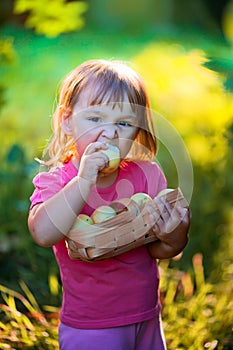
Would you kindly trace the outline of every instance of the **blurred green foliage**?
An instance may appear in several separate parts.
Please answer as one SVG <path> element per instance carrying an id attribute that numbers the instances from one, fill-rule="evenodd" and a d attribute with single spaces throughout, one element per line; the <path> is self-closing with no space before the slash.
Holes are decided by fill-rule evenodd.
<path id="1" fill-rule="evenodd" d="M 35 292 L 39 287 L 40 291 L 40 296 L 39 301 L 45 298 L 52 303 L 59 300 L 58 294 L 60 290 L 55 289 L 51 283 L 53 276 L 58 274 L 56 263 L 51 250 L 44 249 L 36 245 L 28 233 L 27 222 L 27 215 L 29 208 L 29 198 L 33 190 L 31 180 L 38 170 L 38 166 L 36 162 L 27 160 L 25 152 L 21 146 L 14 144 L 9 150 L 2 160 L 2 166 L 0 170 L 0 191 L 1 195 L 0 216 L 0 253 L 1 281 L 5 281 L 10 286 L 15 287 L 19 279 L 27 281 Z M 39 274 L 40 280 L 36 279 Z"/>
<path id="2" fill-rule="evenodd" d="M 45 35 L 49 37 L 53 37 L 63 33 L 69 32 L 80 29 L 84 26 L 84 20 L 82 17 L 83 13 L 85 13 L 87 9 L 87 5 L 85 2 L 77 1 L 67 2 L 64 0 L 52 0 L 48 2 L 47 0 L 15 0 L 14 9 L 14 14 L 21 14 L 28 13 L 27 17 L 25 21 L 25 26 L 29 28 L 34 28 L 37 34 L 41 34 Z"/>

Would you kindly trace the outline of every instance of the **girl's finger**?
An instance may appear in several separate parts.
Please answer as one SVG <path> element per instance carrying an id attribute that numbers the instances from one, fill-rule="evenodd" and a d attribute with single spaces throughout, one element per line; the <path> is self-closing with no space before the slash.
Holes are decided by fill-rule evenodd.
<path id="1" fill-rule="evenodd" d="M 170 203 L 166 202 L 165 200 L 161 198 L 161 199 L 157 204 L 161 219 L 165 222 L 170 219 L 171 213 L 171 207 Z"/>
<path id="2" fill-rule="evenodd" d="M 187 221 L 187 220 L 189 216 L 189 209 L 187 208 L 185 208 L 179 205 L 176 205 L 173 209 L 173 213 L 172 211 L 173 216 L 174 216 L 180 219 L 180 221 Z"/>
<path id="3" fill-rule="evenodd" d="M 96 142 L 89 144 L 86 149 L 84 153 L 87 155 L 91 154 L 95 152 L 97 152 L 102 149 L 108 149 L 108 145 L 107 147 L 106 143 L 100 142 Z"/>

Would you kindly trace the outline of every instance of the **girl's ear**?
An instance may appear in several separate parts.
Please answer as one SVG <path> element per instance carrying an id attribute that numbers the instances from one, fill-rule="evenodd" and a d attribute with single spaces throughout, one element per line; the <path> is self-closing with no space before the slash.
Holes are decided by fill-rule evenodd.
<path id="1" fill-rule="evenodd" d="M 62 114 L 61 121 L 61 127 L 63 131 L 66 135 L 70 135 L 69 136 L 73 134 L 72 121 L 71 113 L 67 111 Z"/>

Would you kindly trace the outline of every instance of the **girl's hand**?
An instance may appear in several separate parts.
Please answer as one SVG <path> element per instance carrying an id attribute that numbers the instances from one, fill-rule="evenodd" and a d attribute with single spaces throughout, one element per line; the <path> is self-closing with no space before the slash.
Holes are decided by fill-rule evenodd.
<path id="1" fill-rule="evenodd" d="M 90 144 L 89 144 L 86 148 L 82 156 L 81 157 L 79 165 L 79 176 L 85 179 L 93 184 L 93 185 L 96 184 L 97 178 L 100 171 L 104 168 L 108 166 L 109 159 L 108 159 L 107 155 L 99 151 L 108 149 L 108 147 L 106 143 L 100 142 L 95 142 Z"/>
<path id="2" fill-rule="evenodd" d="M 168 258 L 176 255 L 182 251 L 187 243 L 188 239 L 188 232 L 190 224 L 190 210 L 179 205 L 175 205 L 174 207 L 162 197 L 160 198 L 156 197 L 154 200 L 156 203 L 159 210 L 159 215 L 148 203 L 147 209 L 150 214 L 149 218 L 153 226 L 152 229 L 158 240 L 155 244 L 152 243 L 150 251 L 153 251 L 153 247 L 155 248 L 152 256 L 159 258 Z M 158 254 L 156 247 L 161 250 Z"/>

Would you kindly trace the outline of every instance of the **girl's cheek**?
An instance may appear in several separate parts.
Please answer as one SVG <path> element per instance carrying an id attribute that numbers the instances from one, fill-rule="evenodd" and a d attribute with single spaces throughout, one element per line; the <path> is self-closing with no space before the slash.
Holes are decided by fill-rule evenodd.
<path id="1" fill-rule="evenodd" d="M 87 146 L 92 143 L 97 141 L 98 138 L 97 138 L 96 134 L 91 133 L 87 132 L 83 132 L 83 134 L 80 134 L 76 135 L 75 145 L 77 150 L 80 155 L 83 154 Z"/>
<path id="2" fill-rule="evenodd" d="M 125 140 L 120 141 L 119 146 L 122 159 L 123 157 L 124 159 L 129 152 L 133 144 L 133 140 L 127 139 L 129 140 L 123 139 Z"/>

